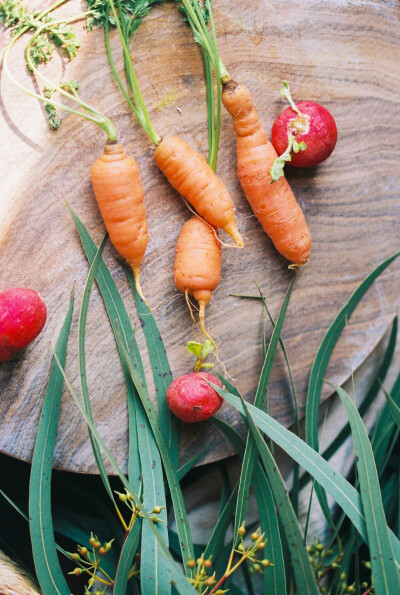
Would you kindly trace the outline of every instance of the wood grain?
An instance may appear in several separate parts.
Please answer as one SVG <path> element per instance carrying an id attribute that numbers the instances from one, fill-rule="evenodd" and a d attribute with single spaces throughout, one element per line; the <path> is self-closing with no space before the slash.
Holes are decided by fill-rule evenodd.
<path id="1" fill-rule="evenodd" d="M 354 0 L 268 2 L 253 0 L 245 5 L 228 0 L 217 0 L 214 5 L 221 55 L 233 77 L 251 88 L 261 118 L 268 132 L 275 117 L 286 107 L 279 93 L 282 78 L 289 81 L 294 99 L 321 101 L 334 114 L 339 132 L 337 147 L 328 162 L 307 171 L 288 169 L 288 178 L 304 210 L 313 238 L 312 257 L 297 278 L 283 332 L 303 412 L 309 370 L 318 345 L 334 316 L 366 274 L 400 247 L 399 159 L 400 107 L 400 32 L 398 3 Z M 74 280 L 79 307 L 88 267 L 64 201 L 68 200 L 99 244 L 104 232 L 90 185 L 90 168 L 105 142 L 104 134 L 92 124 L 67 114 L 58 132 L 48 132 L 44 108 L 12 86 L 2 72 L 0 92 L 0 172 L 2 183 L 0 206 L 0 288 L 25 284 L 39 290 L 48 305 L 49 317 L 44 332 L 19 358 L 0 365 L 0 451 L 30 461 L 54 344 L 61 326 Z M 172 274 L 175 245 L 182 224 L 190 217 L 187 209 L 154 165 L 151 144 L 133 119 L 109 72 L 101 30 L 89 34 L 80 30 L 82 45 L 77 58 L 69 64 L 58 55 L 50 66 L 53 78 L 79 78 L 81 97 L 103 110 L 115 123 L 126 152 L 138 159 L 144 187 L 150 239 L 142 270 L 142 284 L 150 303 L 164 302 L 155 312 L 174 375 L 189 372 L 191 363 L 183 345 L 199 333 L 193 329 L 183 296 L 174 288 Z M 255 294 L 257 281 L 276 317 L 291 275 L 250 211 L 236 178 L 235 140 L 229 115 L 223 112 L 221 148 L 217 170 L 232 193 L 246 246 L 243 251 L 224 248 L 222 281 L 207 311 L 207 325 L 219 342 L 221 359 L 245 397 L 252 400 L 262 362 L 262 314 L 259 301 L 234 298 L 230 294 Z M 205 89 L 200 51 L 171 3 L 154 9 L 135 36 L 132 52 L 142 90 L 156 129 L 161 135 L 178 134 L 204 155 L 207 151 Z M 95 288 L 91 299 L 87 332 L 87 363 L 95 423 L 124 469 L 127 457 L 127 417 L 125 392 L 118 358 L 99 292 Z M 327 376 L 340 385 L 376 346 L 400 305 L 400 265 L 396 261 L 377 281 L 354 314 L 336 349 Z M 68 393 L 64 393 L 54 466 L 78 472 L 97 472 L 85 426 Z M 279 352 L 271 381 L 271 412 L 281 423 L 293 422 L 293 404 L 283 358 Z M 135 325 L 139 323 L 123 269 L 110 245 L 104 255 Z M 186 460 L 213 432 L 207 424 L 183 428 L 182 460 Z M 68 351 L 67 373 L 75 387 L 79 387 L 77 359 L 77 311 Z M 24 73 L 21 44 L 12 56 L 13 71 L 31 87 L 39 87 Z M 222 459 L 232 451 L 218 435 L 206 460 Z M 124 68 L 116 36 L 112 46 L 120 73 Z M 236 415 L 225 405 L 220 415 L 238 425 Z M 137 336 L 149 368 L 142 335 Z M 67 8 L 73 12 L 79 4 L 74 0 Z M 1 30 L 3 48 L 9 35 Z"/>

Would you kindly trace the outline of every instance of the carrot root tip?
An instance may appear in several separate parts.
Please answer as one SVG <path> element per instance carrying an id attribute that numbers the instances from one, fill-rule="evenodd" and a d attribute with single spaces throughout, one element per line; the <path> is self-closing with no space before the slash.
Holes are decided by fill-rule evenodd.
<path id="1" fill-rule="evenodd" d="M 149 304 L 143 293 L 143 292 L 140 281 L 140 272 L 139 268 L 133 268 L 133 272 L 135 281 L 135 286 L 137 291 L 139 295 L 142 300 L 151 311 L 153 310 Z"/>
<path id="2" fill-rule="evenodd" d="M 199 304 L 199 320 L 201 329 L 205 337 L 210 340 L 214 347 L 216 357 L 219 362 L 218 351 L 218 346 L 206 330 L 205 327 L 205 321 L 204 323 L 205 316 L 205 312 L 206 302 L 200 301 Z"/>

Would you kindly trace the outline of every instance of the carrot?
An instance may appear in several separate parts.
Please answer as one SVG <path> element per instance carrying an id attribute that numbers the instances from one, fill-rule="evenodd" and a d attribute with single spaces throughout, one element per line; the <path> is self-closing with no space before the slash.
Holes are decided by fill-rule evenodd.
<path id="1" fill-rule="evenodd" d="M 309 259 L 311 243 L 310 234 L 301 209 L 296 200 L 286 179 L 282 178 L 271 184 L 272 179 L 269 172 L 277 156 L 274 149 L 261 125 L 249 91 L 246 87 L 237 84 L 231 77 L 220 57 L 217 42 L 211 0 L 205 0 L 203 11 L 199 3 L 188 0 L 182 0 L 185 19 L 192 29 L 196 42 L 200 44 L 203 51 L 207 56 L 215 71 L 217 79 L 223 84 L 222 102 L 233 118 L 234 127 L 237 137 L 237 149 L 238 177 L 247 198 L 254 212 L 279 252 L 295 265 L 302 265 Z M 209 20 L 211 31 L 206 27 Z"/>
<path id="2" fill-rule="evenodd" d="M 253 104 L 250 92 L 246 87 L 231 80 L 223 86 L 222 101 L 225 107 L 232 117 L 234 129 L 237 137 L 237 161 L 239 181 L 254 213 L 280 253 L 291 262 L 297 265 L 303 265 L 309 258 L 311 246 L 311 237 L 302 211 L 286 179 L 282 177 L 273 183 L 269 172 L 278 155 L 262 127 L 256 110 Z"/>
<path id="3" fill-rule="evenodd" d="M 171 136 L 163 139 L 156 148 L 154 158 L 158 166 L 171 184 L 194 207 L 201 217 L 211 225 L 222 229 L 232 236 L 238 246 L 243 247 L 243 240 L 237 229 L 234 207 L 229 193 L 224 184 L 199 153 L 192 149 L 184 140 Z"/>
<path id="4" fill-rule="evenodd" d="M 192 294 L 199 304 L 199 318 L 201 328 L 205 336 L 215 344 L 205 329 L 204 320 L 206 306 L 212 297 L 212 293 L 219 284 L 221 273 L 221 245 L 217 237 L 218 231 L 196 216 L 186 222 L 183 226 L 177 242 L 174 266 L 174 279 L 176 287 L 185 294 L 189 306 L 188 294 Z"/>
<path id="5" fill-rule="evenodd" d="M 148 239 L 147 219 L 143 199 L 143 192 L 138 165 L 132 157 L 126 156 L 121 145 L 117 143 L 107 143 L 104 149 L 104 153 L 93 163 L 91 174 L 93 189 L 103 220 L 111 241 L 118 253 L 124 257 L 133 270 L 137 289 L 142 299 L 147 303 L 143 296 L 140 284 L 139 269 L 146 250 Z"/>

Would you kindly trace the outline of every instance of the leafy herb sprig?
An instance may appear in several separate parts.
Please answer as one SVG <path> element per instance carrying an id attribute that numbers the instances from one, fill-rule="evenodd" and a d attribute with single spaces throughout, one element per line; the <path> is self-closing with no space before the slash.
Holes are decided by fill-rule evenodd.
<path id="1" fill-rule="evenodd" d="M 31 14 L 28 10 L 25 3 L 20 0 L 8 0 L 0 6 L 0 18 L 4 25 L 11 28 L 12 37 L 4 52 L 2 61 L 5 74 L 15 86 L 29 95 L 44 103 L 49 116 L 50 127 L 57 129 L 60 121 L 56 113 L 56 107 L 89 120 L 99 125 L 106 133 L 110 141 L 115 141 L 117 137 L 115 129 L 111 121 L 98 110 L 80 99 L 76 92 L 71 92 L 59 85 L 55 84 L 36 68 L 39 64 L 48 62 L 51 58 L 55 48 L 60 48 L 70 60 L 75 57 L 80 44 L 72 27 L 72 23 L 87 18 L 89 12 L 82 13 L 73 17 L 53 20 L 49 15 L 52 11 L 64 4 L 67 0 L 59 0 L 43 12 Z M 8 62 L 10 53 L 18 40 L 26 33 L 33 28 L 34 32 L 26 47 L 25 54 L 27 67 L 36 76 L 43 80 L 47 88 L 56 91 L 77 106 L 77 108 L 62 104 L 54 99 L 49 100 L 49 93 L 41 95 L 29 89 L 20 83 L 11 73 Z"/>

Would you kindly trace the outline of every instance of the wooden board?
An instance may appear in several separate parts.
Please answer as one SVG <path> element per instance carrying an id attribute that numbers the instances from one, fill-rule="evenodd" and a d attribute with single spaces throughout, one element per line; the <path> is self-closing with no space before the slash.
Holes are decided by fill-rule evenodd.
<path id="1" fill-rule="evenodd" d="M 313 236 L 312 260 L 298 275 L 283 332 L 303 412 L 309 369 L 318 346 L 333 317 L 365 275 L 400 246 L 399 160 L 400 58 L 399 4 L 380 1 L 249 1 L 217 0 L 214 4 L 221 54 L 233 76 L 251 88 L 262 120 L 268 132 L 275 117 L 286 107 L 279 93 L 282 78 L 288 80 L 295 100 L 311 99 L 323 103 L 335 116 L 339 132 L 337 147 L 328 162 L 308 171 L 288 170 L 287 176 L 304 210 Z M 38 289 L 48 304 L 49 317 L 43 334 L 18 359 L 0 365 L 0 450 L 25 460 L 30 460 L 52 354 L 75 280 L 78 308 L 89 269 L 64 201 L 68 200 L 99 244 L 104 232 L 90 185 L 90 168 L 105 142 L 103 132 L 90 123 L 68 115 L 56 133 L 48 131 L 43 107 L 11 85 L 1 73 L 0 163 L 2 186 L 0 206 L 0 287 L 23 285 Z M 79 78 L 81 96 L 104 111 L 114 122 L 126 151 L 137 158 L 142 174 L 151 237 L 142 270 L 142 284 L 151 303 L 163 302 L 154 313 L 165 341 L 174 376 L 191 370 L 184 344 L 199 334 L 192 327 L 183 296 L 174 289 L 172 274 L 175 243 L 181 227 L 190 214 L 152 162 L 152 146 L 131 115 L 108 69 L 101 30 L 88 34 L 81 29 L 82 49 L 71 64 L 57 55 L 50 68 L 53 78 Z M 245 250 L 224 249 L 222 281 L 208 309 L 207 325 L 220 344 L 220 358 L 246 398 L 253 397 L 262 361 L 262 317 L 260 303 L 231 297 L 231 293 L 254 294 L 257 281 L 276 317 L 291 276 L 283 259 L 277 254 L 252 214 L 239 186 L 235 170 L 235 141 L 229 116 L 224 112 L 218 171 L 231 192 L 237 209 L 238 224 L 246 240 Z M 172 3 L 153 10 L 133 40 L 132 53 L 143 93 L 156 129 L 161 135 L 178 134 L 205 155 L 207 150 L 205 90 L 200 53 Z M 126 469 L 127 419 L 125 392 L 118 358 L 99 292 L 94 288 L 90 306 L 87 336 L 89 383 L 96 425 L 122 466 Z M 334 354 L 327 376 L 339 384 L 364 360 L 377 343 L 400 306 L 400 264 L 395 262 L 371 289 L 352 318 Z M 85 425 L 69 394 L 64 393 L 54 466 L 78 472 L 96 472 Z M 281 423 L 293 422 L 293 406 L 284 361 L 279 352 L 271 383 L 271 412 Z M 135 325 L 139 324 L 124 272 L 111 246 L 107 246 L 105 257 Z M 213 433 L 207 424 L 183 428 L 182 460 L 186 460 Z M 77 308 L 68 351 L 67 373 L 75 387 L 79 387 L 77 356 Z M 12 57 L 12 70 L 31 88 L 40 88 L 23 71 L 22 45 Z M 228 445 L 217 437 L 206 460 L 218 459 L 232 453 Z M 113 35 L 113 49 L 119 70 L 124 69 L 117 39 Z M 239 421 L 226 405 L 220 414 L 226 419 Z M 73 13 L 79 2 L 60 10 Z M 138 332 L 139 344 L 145 354 L 143 336 Z M 1 30 L 3 48 L 9 36 Z"/>

